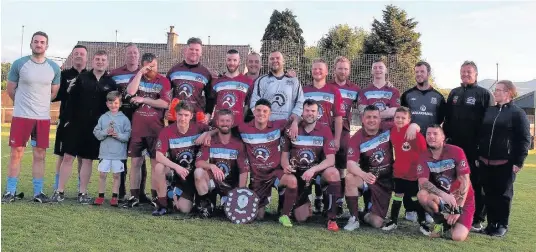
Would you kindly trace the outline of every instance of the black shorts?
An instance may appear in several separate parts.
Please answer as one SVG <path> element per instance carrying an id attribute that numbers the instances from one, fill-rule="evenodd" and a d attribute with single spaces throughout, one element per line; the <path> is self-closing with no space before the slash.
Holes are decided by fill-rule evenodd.
<path id="1" fill-rule="evenodd" d="M 350 132 L 343 129 L 341 133 L 340 145 L 339 149 L 335 155 L 335 167 L 340 170 L 346 169 L 347 161 L 347 153 L 349 144 L 350 136 Z"/>
<path id="2" fill-rule="evenodd" d="M 417 181 L 411 181 L 403 179 L 397 178 L 393 178 L 394 186 L 394 190 L 395 194 L 404 194 L 404 196 L 406 196 L 413 197 L 417 195 L 419 189 Z"/>
<path id="3" fill-rule="evenodd" d="M 99 151 L 100 145 L 100 141 L 94 136 L 93 131 L 95 125 L 90 124 L 93 126 L 87 125 L 84 126 L 80 125 L 69 125 L 63 129 L 65 134 L 62 143 L 62 151 L 67 154 L 85 159 L 98 160 Z"/>
<path id="4" fill-rule="evenodd" d="M 64 155 L 63 142 L 65 131 L 64 125 L 62 120 L 59 120 L 58 123 L 56 130 L 55 142 L 54 147 L 54 154 L 59 156 L 63 156 Z"/>
<path id="5" fill-rule="evenodd" d="M 194 172 L 192 171 L 189 173 L 185 180 L 182 179 L 179 174 L 175 172 L 176 171 L 172 169 L 173 175 L 174 180 L 173 178 L 172 184 L 175 188 L 175 193 L 176 191 L 178 197 L 183 198 L 192 202 L 193 202 L 196 191 L 194 176 Z"/>
<path id="6" fill-rule="evenodd" d="M 310 203 L 309 196 L 312 192 L 312 185 L 315 184 L 315 186 L 319 186 L 321 187 L 323 192 L 327 189 L 327 182 L 322 179 L 322 175 L 323 171 L 317 173 L 312 177 L 310 183 L 309 181 L 309 185 L 307 185 L 306 181 L 301 178 L 305 170 L 298 170 L 295 174 L 297 180 L 298 192 L 298 197 L 296 203 L 296 208 L 308 203 Z"/>

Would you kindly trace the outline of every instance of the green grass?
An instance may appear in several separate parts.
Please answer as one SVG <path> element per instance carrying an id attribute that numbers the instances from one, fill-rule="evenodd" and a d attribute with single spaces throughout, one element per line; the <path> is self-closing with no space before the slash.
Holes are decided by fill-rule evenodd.
<path id="1" fill-rule="evenodd" d="M 75 203 L 76 179 L 71 179 L 68 185 L 67 194 L 68 200 L 61 204 L 37 204 L 29 202 L 28 198 L 33 192 L 31 181 L 31 153 L 26 153 L 22 163 L 22 170 L 18 188 L 27 195 L 24 200 L 1 206 L 2 214 L 1 239 L 3 251 L 167 251 L 289 251 L 317 249 L 324 251 L 436 251 L 440 250 L 447 251 L 459 250 L 468 251 L 536 251 L 536 242 L 532 230 L 536 224 L 536 218 L 533 213 L 536 208 L 535 185 L 531 182 L 536 180 L 536 168 L 527 168 L 520 173 L 516 181 L 510 229 L 506 238 L 498 239 L 472 233 L 466 242 L 458 243 L 441 239 L 431 239 L 420 235 L 415 224 L 402 220 L 398 229 L 388 234 L 366 227 L 352 233 L 341 231 L 337 233 L 328 232 L 321 220 L 301 225 L 295 224 L 293 228 L 284 228 L 273 220 L 244 225 L 235 225 L 224 219 L 202 220 L 176 214 L 156 218 L 150 215 L 151 209 L 141 207 L 135 210 L 119 209 L 106 206 L 83 206 Z M 47 153 L 46 166 L 45 192 L 51 195 L 56 158 L 50 148 Z M 6 181 L 9 148 L 7 144 L 7 137 L 2 137 L 2 184 Z M 95 167 L 89 190 L 92 195 L 97 193 L 98 178 Z M 530 155 L 527 163 L 536 164 L 536 155 Z M 271 204 L 271 212 L 277 205 Z M 5 191 L 5 185 L 2 185 L 1 191 Z M 339 222 L 342 229 L 344 220 Z M 110 196 L 109 185 L 107 196 Z"/>

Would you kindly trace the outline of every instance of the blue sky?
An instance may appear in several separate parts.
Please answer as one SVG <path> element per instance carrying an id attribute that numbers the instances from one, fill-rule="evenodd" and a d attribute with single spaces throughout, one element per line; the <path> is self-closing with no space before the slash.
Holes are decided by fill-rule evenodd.
<path id="1" fill-rule="evenodd" d="M 39 29 L 48 32 L 50 39 L 49 56 L 66 57 L 78 40 L 95 41 L 115 41 L 115 29 L 119 30 L 118 40 L 125 42 L 142 42 L 165 43 L 169 25 L 174 25 L 181 43 L 193 36 L 201 37 L 205 42 L 210 35 L 212 44 L 249 44 L 255 49 L 260 49 L 260 41 L 273 10 L 291 9 L 297 17 L 308 45 L 315 44 L 333 25 L 348 24 L 370 30 L 373 18 L 381 19 L 382 11 L 386 4 L 392 3 L 404 9 L 419 22 L 417 31 L 422 33 L 422 57 L 431 63 L 436 82 L 441 86 L 452 88 L 459 84 L 459 67 L 464 60 L 474 60 L 479 68 L 479 79 L 496 79 L 496 62 L 499 62 L 499 78 L 520 81 L 536 79 L 536 7 L 536 2 L 468 2 L 464 1 L 450 2 L 424 1 L 355 1 L 333 2 L 307 1 L 252 1 L 248 2 L 212 1 L 155 1 L 115 1 L 15 1 L 3 0 L 1 8 L 1 62 L 12 61 L 20 56 L 21 40 L 21 25 L 25 26 L 23 54 L 30 54 L 29 43 L 31 34 Z"/>

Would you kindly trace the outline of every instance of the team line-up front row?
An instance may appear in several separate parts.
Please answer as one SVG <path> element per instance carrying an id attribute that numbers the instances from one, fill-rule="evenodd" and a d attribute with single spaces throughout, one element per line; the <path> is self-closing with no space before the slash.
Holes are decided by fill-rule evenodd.
<path id="1" fill-rule="evenodd" d="M 388 231 L 397 228 L 399 212 L 403 201 L 406 209 L 416 212 L 419 228 L 423 234 L 438 237 L 446 229 L 453 240 L 465 240 L 474 223 L 476 195 L 469 176 L 473 171 L 463 149 L 446 143 L 445 133 L 440 125 L 446 113 L 444 98 L 426 82 L 431 67 L 424 61 L 416 65 L 416 80 L 421 91 L 404 93 L 401 107 L 399 92 L 386 81 L 387 67 L 381 59 L 373 63 L 371 71 L 373 83 L 363 90 L 348 81 L 350 61 L 343 57 L 337 58 L 334 83 L 326 83 L 327 65 L 323 60 L 315 60 L 312 65 L 313 84 L 302 87 L 296 78 L 284 71 L 284 58 L 280 52 L 272 52 L 269 57 L 270 73 L 259 76 L 259 54 L 247 55 L 248 75 L 239 73 L 240 56 L 236 50 L 229 50 L 226 59 L 227 73 L 215 77 L 199 63 L 203 45 L 198 38 L 190 38 L 184 51 L 185 60 L 172 67 L 166 76 L 158 74 L 158 60 L 151 52 L 143 55 L 139 66 L 139 51 L 133 43 L 126 47 L 125 66 L 108 73 L 107 53 L 99 50 L 93 57 L 91 70 L 85 71 L 87 48 L 78 44 L 73 50 L 73 68 L 63 71 L 60 77 L 57 65 L 43 56 L 49 42 L 46 33 L 38 32 L 31 38 L 32 55 L 15 61 L 8 75 L 8 92 L 15 103 L 10 136 L 11 153 L 6 192 L 2 198 L 4 204 L 24 197 L 16 192 L 20 163 L 26 142 L 31 137 L 34 150 L 34 201 L 43 203 L 50 201 L 43 191 L 44 158 L 50 124 L 50 101 L 61 101 L 60 120 L 56 135 L 55 154 L 59 155 L 54 193 L 50 200 L 58 203 L 65 199 L 65 187 L 71 174 L 74 159 L 79 158 L 79 203 L 103 205 L 107 173 L 113 172 L 112 205 L 117 207 L 125 194 L 126 159 L 131 156 L 130 183 L 130 196 L 123 206 L 134 207 L 145 201 L 154 204 L 154 216 L 166 215 L 170 209 L 188 213 L 194 208 L 201 217 L 211 217 L 219 193 L 223 205 L 230 190 L 248 186 L 260 199 L 256 219 L 263 219 L 265 206 L 269 204 L 273 187 L 279 191 L 278 221 L 285 227 L 292 227 L 292 220 L 303 223 L 312 215 L 309 197 L 315 184 L 314 212 L 321 212 L 322 200 L 329 230 L 339 231 L 336 220 L 345 198 L 350 214 L 345 230 L 358 229 L 360 222 Z M 456 94 L 448 102 L 472 107 L 494 105 L 493 96 L 464 97 L 473 94 L 467 91 L 459 101 Z M 88 196 L 87 187 L 91 174 L 92 161 L 98 159 L 100 172 L 99 195 L 94 201 Z M 150 157 L 151 169 L 151 199 L 145 199 L 145 150 Z M 475 83 L 475 63 L 464 63 L 461 73 L 463 83 Z M 350 137 L 350 122 L 353 113 L 359 113 L 363 127 Z M 515 164 L 522 166 L 528 146 L 523 142 L 524 149 L 515 150 L 519 158 Z M 453 137 L 455 129 L 451 120 L 445 127 Z M 362 195 L 365 203 L 362 211 L 358 210 L 358 199 Z M 426 222 L 431 215 L 435 224 L 431 229 Z M 480 124 L 481 120 L 468 117 L 469 121 Z M 385 221 L 392 200 L 390 217 Z M 358 111 L 352 109 L 357 103 Z"/>

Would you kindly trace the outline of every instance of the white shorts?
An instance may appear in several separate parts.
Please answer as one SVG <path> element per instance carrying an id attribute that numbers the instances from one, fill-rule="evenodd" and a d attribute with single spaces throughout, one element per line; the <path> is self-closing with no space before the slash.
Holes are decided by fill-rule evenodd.
<path id="1" fill-rule="evenodd" d="M 98 169 L 99 172 L 103 172 L 107 173 L 111 171 L 113 172 L 111 173 L 120 173 L 124 171 L 124 165 L 122 161 L 120 160 L 110 160 L 104 159 L 99 162 Z"/>

